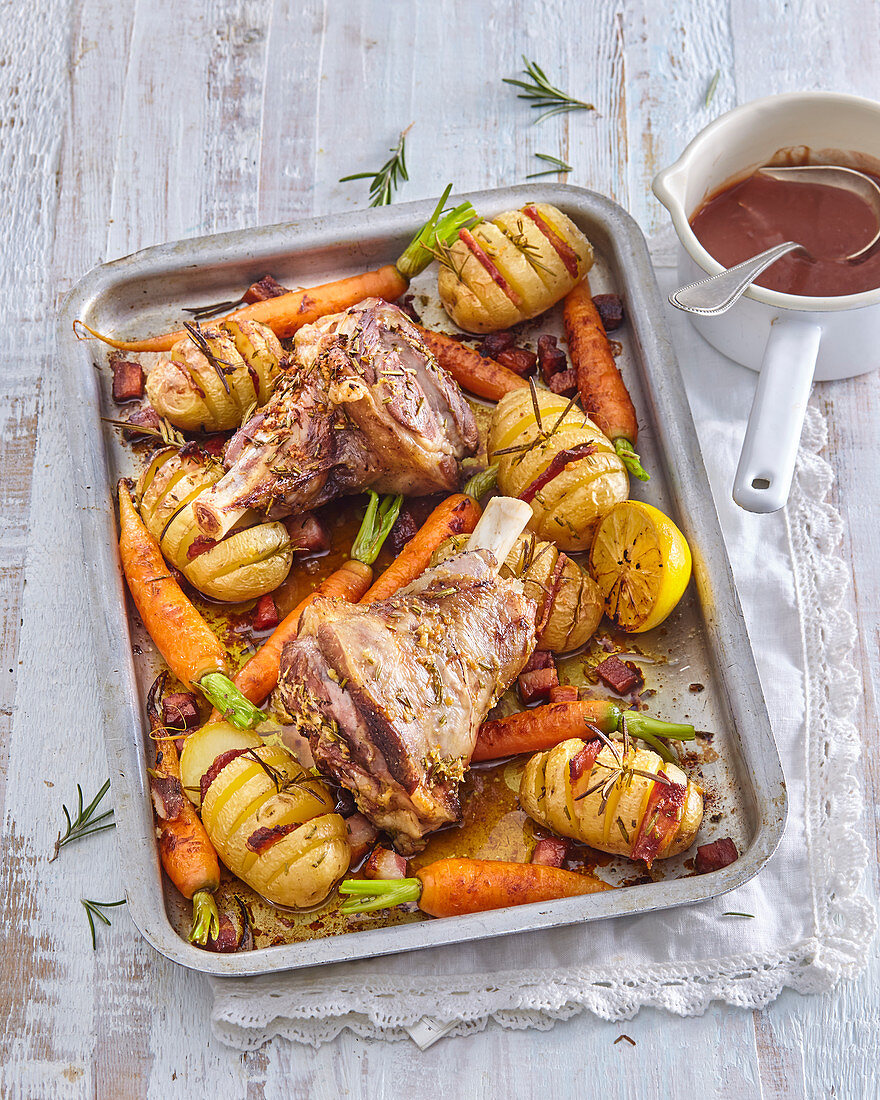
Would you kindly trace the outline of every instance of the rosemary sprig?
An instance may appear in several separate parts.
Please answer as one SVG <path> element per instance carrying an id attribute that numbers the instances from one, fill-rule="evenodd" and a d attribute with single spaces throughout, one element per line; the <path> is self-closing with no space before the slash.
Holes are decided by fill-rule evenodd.
<path id="1" fill-rule="evenodd" d="M 159 419 L 159 430 L 117 419 L 102 417 L 102 421 L 135 433 L 158 439 L 170 446 L 183 446 L 186 442 L 182 434 L 178 431 L 164 418 Z"/>
<path id="2" fill-rule="evenodd" d="M 531 100 L 531 108 L 542 112 L 535 121 L 539 122 L 558 114 L 581 110 L 595 110 L 594 105 L 575 98 L 551 84 L 546 75 L 537 63 L 529 60 L 523 54 L 524 74 L 529 80 L 520 80 L 509 78 L 503 78 L 503 82 L 522 89 L 517 98 Z"/>
<path id="3" fill-rule="evenodd" d="M 236 369 L 235 365 L 216 356 L 201 331 L 199 321 L 195 319 L 194 323 L 184 322 L 183 326 L 199 350 L 206 358 L 217 374 L 227 395 L 231 394 L 230 389 L 226 376 L 232 374 Z"/>
<path id="4" fill-rule="evenodd" d="M 473 258 L 473 254 L 469 251 L 465 252 L 461 261 L 457 262 L 454 252 L 449 244 L 438 240 L 433 246 L 426 246 L 426 251 L 442 266 L 453 272 L 459 282 L 463 282 L 463 273 L 467 262 Z"/>
<path id="5" fill-rule="evenodd" d="M 231 310 L 244 303 L 244 295 L 237 300 L 230 300 L 207 305 L 199 307 L 184 307 L 183 312 L 189 314 L 197 321 L 206 320 Z"/>
<path id="6" fill-rule="evenodd" d="M 518 232 L 515 233 L 504 229 L 505 236 L 523 256 L 534 270 L 540 270 L 549 274 L 550 269 L 540 261 L 541 252 L 538 246 L 530 242 L 525 232 L 524 226 L 521 218 L 517 219 Z"/>
<path id="7" fill-rule="evenodd" d="M 88 922 L 90 927 L 93 950 L 96 950 L 96 930 L 94 921 L 94 917 L 96 917 L 109 927 L 112 923 L 109 919 L 101 910 L 105 908 L 122 906 L 127 902 L 125 898 L 114 902 L 100 902 L 87 899 L 80 899 L 82 904 L 86 911 Z"/>
<path id="8" fill-rule="evenodd" d="M 534 157 L 550 165 L 552 167 L 526 175 L 526 179 L 531 179 L 558 173 L 567 173 L 573 171 L 572 167 L 560 159 L 551 155 L 536 153 Z"/>
<path id="9" fill-rule="evenodd" d="M 392 155 L 377 172 L 370 171 L 357 173 L 339 179 L 340 183 L 368 178 L 372 180 L 369 191 L 371 207 L 391 204 L 393 194 L 402 181 L 409 181 L 405 160 L 405 145 L 406 137 L 413 124 L 401 132 L 397 144 L 390 151 Z"/>
<path id="10" fill-rule="evenodd" d="M 704 105 L 705 107 L 709 107 L 715 94 L 720 78 L 721 70 L 717 68 L 714 74 L 707 89 Z"/>
<path id="11" fill-rule="evenodd" d="M 94 818 L 93 814 L 111 786 L 109 777 L 88 806 L 83 807 L 83 795 L 81 786 L 77 783 L 78 805 L 76 818 L 72 819 L 67 807 L 63 804 L 63 812 L 68 826 L 63 836 L 59 830 L 50 862 L 54 861 L 65 844 L 113 827 L 115 823 L 109 820 L 115 811 L 111 808 Z"/>

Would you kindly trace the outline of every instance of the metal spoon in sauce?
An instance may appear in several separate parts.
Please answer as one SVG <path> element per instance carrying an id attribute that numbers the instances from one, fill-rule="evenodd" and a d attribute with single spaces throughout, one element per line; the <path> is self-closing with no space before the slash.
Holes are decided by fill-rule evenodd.
<path id="1" fill-rule="evenodd" d="M 670 304 L 683 311 L 708 316 L 720 315 L 733 305 L 764 270 L 783 256 L 803 246 L 796 242 L 790 241 L 775 246 L 735 266 L 682 287 L 669 296 Z M 824 165 L 810 165 L 797 167 L 761 168 L 756 173 L 773 179 L 837 187 L 855 194 L 871 207 L 877 221 L 877 232 L 865 246 L 841 258 L 852 262 L 864 256 L 880 241 L 880 187 L 871 177 L 854 169 Z"/>

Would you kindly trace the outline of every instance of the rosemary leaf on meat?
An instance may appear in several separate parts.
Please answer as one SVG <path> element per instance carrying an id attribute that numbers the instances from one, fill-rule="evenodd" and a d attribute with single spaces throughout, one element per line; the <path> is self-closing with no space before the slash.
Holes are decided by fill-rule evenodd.
<path id="1" fill-rule="evenodd" d="M 395 191 L 401 182 L 409 179 L 405 161 L 405 147 L 406 137 L 413 124 L 401 132 L 397 144 L 390 151 L 392 155 L 377 171 L 368 171 L 341 177 L 339 182 L 346 182 L 364 179 L 372 179 L 369 190 L 371 207 L 390 204 Z"/>
<path id="2" fill-rule="evenodd" d="M 81 903 L 86 911 L 88 922 L 90 927 L 93 950 L 96 950 L 96 929 L 94 921 L 95 916 L 107 926 L 111 926 L 111 921 L 101 910 L 105 908 L 116 907 L 126 904 L 126 899 L 112 902 L 100 902 L 87 899 L 80 899 Z"/>
<path id="3" fill-rule="evenodd" d="M 90 804 L 84 808 L 82 786 L 77 783 L 78 803 L 76 818 L 72 819 L 71 814 L 64 803 L 62 807 L 67 824 L 64 834 L 59 830 L 50 862 L 54 861 L 65 844 L 114 827 L 115 822 L 107 820 L 113 816 L 114 810 L 111 808 L 97 816 L 93 815 L 111 786 L 109 777 Z"/>
<path id="4" fill-rule="evenodd" d="M 572 96 L 551 84 L 545 73 L 537 63 L 528 59 L 523 55 L 524 68 L 523 74 L 528 80 L 519 80 L 511 78 L 503 78 L 503 82 L 523 90 L 518 93 L 518 98 L 531 101 L 530 107 L 541 112 L 535 121 L 539 122 L 558 114 L 583 110 L 595 111 L 595 106 Z"/>
<path id="5" fill-rule="evenodd" d="M 572 167 L 562 160 L 554 156 L 540 153 L 534 154 L 536 158 L 550 165 L 551 167 L 526 175 L 526 179 L 531 179 L 559 173 L 568 173 L 572 171 Z"/>

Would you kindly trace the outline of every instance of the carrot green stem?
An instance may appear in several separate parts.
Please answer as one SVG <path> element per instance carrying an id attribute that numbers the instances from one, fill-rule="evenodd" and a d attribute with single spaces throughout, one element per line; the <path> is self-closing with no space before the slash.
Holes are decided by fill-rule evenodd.
<path id="1" fill-rule="evenodd" d="M 205 696 L 221 715 L 240 729 L 253 729 L 267 720 L 267 715 L 246 698 L 228 676 L 218 672 L 211 672 L 201 677 L 198 682 L 198 686 Z"/>
<path id="2" fill-rule="evenodd" d="M 410 243 L 395 265 L 402 276 L 409 280 L 426 268 L 432 260 L 438 244 L 449 245 L 455 240 L 460 229 L 470 225 L 476 220 L 476 212 L 469 202 L 463 203 L 448 211 L 443 211 L 453 185 L 449 184 L 437 204 L 431 216 Z"/>
<path id="3" fill-rule="evenodd" d="M 350 914 L 373 911 L 419 900 L 422 890 L 422 883 L 417 877 L 387 880 L 370 880 L 346 879 L 338 887 L 340 893 L 355 896 L 340 907 L 342 914 Z"/>
<path id="4" fill-rule="evenodd" d="M 384 497 L 380 505 L 378 494 L 369 489 L 369 502 L 360 528 L 351 549 L 352 558 L 366 565 L 373 565 L 398 516 L 403 499 L 402 495 Z"/>
<path id="5" fill-rule="evenodd" d="M 192 925 L 189 937 L 189 941 L 202 947 L 206 945 L 208 938 L 216 939 L 219 933 L 219 915 L 213 894 L 207 890 L 199 890 L 192 896 L 193 916 Z"/>
<path id="6" fill-rule="evenodd" d="M 615 707 L 616 715 L 616 732 L 622 732 L 625 723 L 629 735 L 645 742 L 666 762 L 677 762 L 677 758 L 660 738 L 682 741 L 689 741 L 695 739 L 695 731 L 693 725 L 668 722 L 646 716 L 637 711 L 631 710 L 624 712 Z"/>
<path id="7" fill-rule="evenodd" d="M 616 452 L 628 471 L 640 481 L 650 480 L 650 476 L 642 467 L 640 458 L 634 449 L 631 441 L 622 436 L 614 439 L 613 444 Z"/>
<path id="8" fill-rule="evenodd" d="M 467 481 L 462 491 L 467 495 L 478 501 L 496 487 L 499 464 L 495 463 L 485 470 L 475 474 Z"/>
<path id="9" fill-rule="evenodd" d="M 695 739 L 695 729 L 693 725 L 669 722 L 647 716 L 635 710 L 628 710 L 621 713 L 621 719 L 625 719 L 627 730 L 631 735 L 643 740 L 660 737 L 674 740 L 689 741 Z M 618 719 L 618 730 L 622 731 L 622 721 Z"/>

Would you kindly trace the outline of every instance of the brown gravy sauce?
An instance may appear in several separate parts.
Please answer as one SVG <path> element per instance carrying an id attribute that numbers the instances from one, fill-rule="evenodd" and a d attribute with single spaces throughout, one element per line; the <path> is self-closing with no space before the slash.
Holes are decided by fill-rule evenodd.
<path id="1" fill-rule="evenodd" d="M 690 219 L 691 228 L 704 248 L 727 269 L 779 243 L 795 239 L 810 252 L 794 251 L 774 263 L 755 281 L 759 285 L 776 291 L 803 296 L 837 296 L 858 293 L 880 287 L 880 246 L 876 246 L 862 260 L 848 261 L 840 258 L 865 246 L 877 231 L 876 217 L 867 203 L 858 196 L 826 185 L 775 180 L 754 174 L 745 179 L 728 183 L 707 199 Z M 865 172 L 879 183 L 880 179 L 875 173 Z"/>

